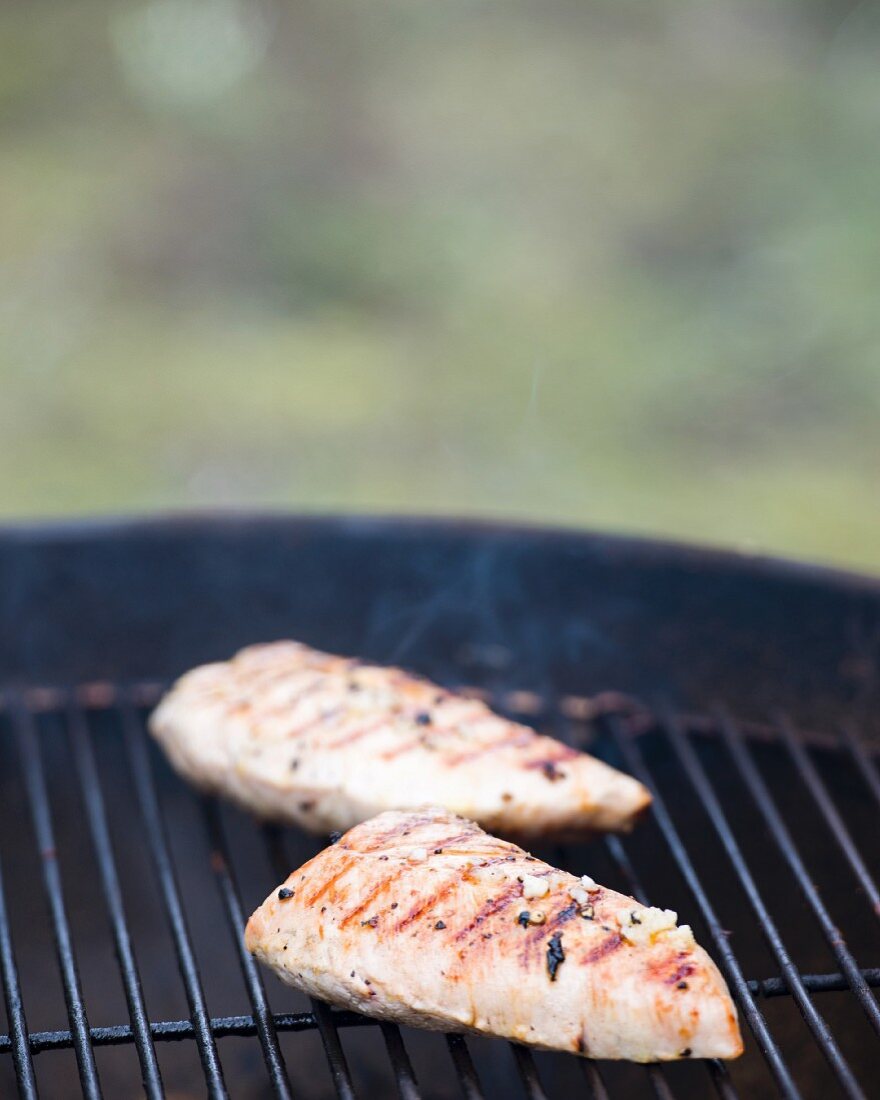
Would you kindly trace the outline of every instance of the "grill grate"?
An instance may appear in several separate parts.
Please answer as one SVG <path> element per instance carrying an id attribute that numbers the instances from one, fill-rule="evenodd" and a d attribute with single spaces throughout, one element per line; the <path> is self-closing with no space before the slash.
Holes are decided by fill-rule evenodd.
<path id="1" fill-rule="evenodd" d="M 155 757 L 144 727 L 145 708 L 158 696 L 156 684 L 124 690 L 105 684 L 70 691 L 41 689 L 5 697 L 0 752 L 6 789 L 20 782 L 38 857 L 0 811 L 3 865 L 27 863 L 45 895 L 67 1020 L 66 1028 L 29 1030 L 27 1010 L 38 999 L 13 948 L 27 937 L 16 916 L 20 875 L 0 877 L 0 963 L 7 1016 L 0 1055 L 12 1055 L 5 1068 L 23 1098 L 46 1092 L 37 1054 L 73 1050 L 77 1067 L 66 1092 L 54 1073 L 51 1095 L 102 1096 L 102 1068 L 96 1053 L 111 1047 L 135 1048 L 144 1092 L 152 1100 L 178 1089 L 166 1072 L 162 1052 L 172 1044 L 194 1043 L 209 1096 L 246 1095 L 225 1082 L 218 1039 L 247 1039 L 246 1074 L 263 1082 L 247 1095 L 335 1095 L 344 1100 L 367 1094 L 347 1058 L 341 1033 L 381 1035 L 395 1088 L 402 1100 L 462 1094 L 467 1100 L 501 1094 L 498 1083 L 515 1080 L 528 1100 L 540 1100 L 559 1091 L 594 1097 L 716 1095 L 728 1100 L 762 1090 L 790 1097 L 825 1094 L 832 1079 L 843 1096 L 865 1097 L 865 1055 L 858 1059 L 858 1037 L 845 1041 L 855 1017 L 880 1036 L 879 969 L 863 966 L 880 911 L 880 898 L 871 868 L 878 851 L 859 851 L 857 823 L 843 812 L 850 798 L 876 812 L 880 785 L 875 759 L 850 728 L 812 749 L 783 715 L 752 735 L 726 711 L 694 720 L 658 708 L 656 717 L 624 705 L 599 714 L 565 699 L 551 707 L 533 696 L 507 695 L 493 701 L 502 710 L 528 711 L 535 723 L 630 770 L 655 791 L 653 822 L 629 838 L 609 837 L 586 848 L 557 847 L 545 855 L 562 866 L 593 868 L 604 859 L 608 882 L 640 899 L 673 904 L 660 880 L 674 867 L 683 910 L 701 917 L 703 940 L 723 970 L 741 1010 L 750 1054 L 731 1068 L 714 1062 L 666 1067 L 624 1067 L 532 1052 L 520 1046 L 477 1040 L 410 1033 L 311 1001 L 306 1011 L 273 1011 L 260 973 L 240 942 L 245 915 L 302 857 L 304 838 L 262 826 L 185 789 Z M 79 867 L 65 861 L 67 830 L 61 830 L 51 782 L 60 739 L 72 760 L 71 775 L 85 823 L 86 857 L 93 865 L 114 947 L 129 1022 L 95 1026 L 86 1013 L 88 968 L 79 974 L 70 884 Z M 136 948 L 139 934 L 120 850 L 128 841 L 116 831 L 96 738 L 121 740 L 136 820 L 143 840 L 186 1000 L 188 1018 L 151 1021 L 142 980 L 146 963 L 167 973 L 167 959 L 160 950 Z M 175 843 L 184 822 L 198 821 L 215 888 L 211 924 L 227 925 L 230 948 L 224 969 L 238 968 L 248 1006 L 243 1015 L 209 1016 L 207 975 L 196 959 L 204 945 L 204 920 L 191 917 Z M 283 1036 L 318 1034 L 326 1057 L 323 1078 L 309 1077 L 307 1091 L 284 1059 Z M 808 837 L 792 829 L 788 792 L 809 808 Z M 245 839 L 272 871 L 256 874 L 235 855 Z M 767 957 L 779 972 L 758 981 L 745 975 Z M 836 921 L 843 910 L 864 943 L 856 946 Z M 743 820 L 760 821 L 764 852 L 754 853 L 754 829 L 743 830 Z M 808 1035 L 828 1066 L 823 1072 L 804 1051 Z M 706 872 L 708 842 L 724 857 Z M 785 881 L 763 864 L 774 852 Z M 817 765 L 816 753 L 830 754 L 830 775 Z M 795 1006 L 802 1019 L 772 1011 L 774 1006 Z M 805 926 L 821 935 L 820 947 L 800 934 Z M 723 925 L 721 913 L 738 921 L 734 936 Z M 796 936 L 786 921 L 800 913 Z M 93 997 L 88 1001 L 93 1015 L 104 1007 Z M 258 1051 L 265 1069 L 256 1072 L 253 1051 Z"/>

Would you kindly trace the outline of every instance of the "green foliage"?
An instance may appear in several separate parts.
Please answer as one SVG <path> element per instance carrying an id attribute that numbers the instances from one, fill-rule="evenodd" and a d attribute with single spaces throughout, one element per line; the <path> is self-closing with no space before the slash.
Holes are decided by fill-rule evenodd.
<path id="1" fill-rule="evenodd" d="M 874 8 L 732 0 L 598 3 L 547 2 L 245 4 L 236 0 L 130 0 L 119 6 L 72 0 L 64 5 L 8 6 L 0 15 L 0 511 L 7 516 L 224 505 L 485 513 L 629 529 L 880 567 L 880 364 L 880 144 L 880 17 Z"/>

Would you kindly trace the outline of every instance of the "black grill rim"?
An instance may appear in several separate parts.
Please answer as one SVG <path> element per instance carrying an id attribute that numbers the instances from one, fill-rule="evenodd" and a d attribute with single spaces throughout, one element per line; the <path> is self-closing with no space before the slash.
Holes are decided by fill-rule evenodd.
<path id="1" fill-rule="evenodd" d="M 782 1096 L 800 1096 L 783 1053 L 765 1023 L 761 1000 L 788 995 L 797 1004 L 843 1093 L 854 1098 L 865 1096 L 812 997 L 829 990 L 851 990 L 876 1032 L 880 1015 L 870 990 L 880 986 L 880 968 L 861 969 L 839 936 L 803 859 L 751 761 L 751 744 L 763 739 L 785 747 L 792 769 L 876 916 L 880 916 L 880 891 L 804 746 L 833 747 L 846 754 L 880 806 L 877 727 L 870 724 L 880 682 L 880 578 L 783 560 L 641 539 L 478 521 L 236 514 L 0 526 L 0 575 L 11 572 L 14 595 L 0 602 L 0 705 L 12 727 L 34 831 L 69 1019 L 68 1030 L 29 1033 L 0 868 L 0 969 L 10 1032 L 0 1036 L 0 1053 L 11 1053 L 21 1096 L 37 1096 L 33 1057 L 45 1050 L 74 1049 L 85 1096 L 101 1096 L 94 1048 L 133 1043 L 148 1097 L 164 1095 L 155 1043 L 194 1040 L 209 1096 L 227 1096 L 216 1040 L 231 1035 L 257 1036 L 275 1096 L 288 1097 L 291 1090 L 277 1036 L 281 1031 L 319 1031 L 336 1093 L 343 1100 L 354 1100 L 355 1090 L 338 1031 L 355 1025 L 380 1028 L 402 1100 L 416 1100 L 418 1084 L 399 1029 L 313 1002 L 308 1013 L 271 1014 L 260 974 L 239 945 L 238 955 L 251 1012 L 217 1019 L 209 1016 L 157 793 L 140 710 L 155 700 L 163 685 L 134 667 L 131 681 L 111 677 L 138 649 L 114 653 L 119 625 L 147 591 L 139 589 L 126 605 L 124 591 L 152 564 L 183 558 L 195 577 L 207 563 L 225 580 L 256 546 L 268 551 L 263 564 L 274 565 L 273 548 L 309 547 L 313 556 L 331 543 L 345 546 L 344 561 L 363 560 L 394 543 L 407 555 L 438 548 L 447 568 L 456 570 L 476 546 L 527 561 L 526 578 L 549 556 L 563 573 L 558 590 L 546 588 L 550 618 L 565 609 L 566 582 L 602 588 L 603 577 L 636 575 L 635 587 L 622 590 L 645 601 L 651 626 L 664 624 L 663 582 L 688 598 L 676 644 L 691 646 L 684 657 L 672 644 L 653 667 L 643 650 L 650 676 L 670 679 L 668 695 L 629 689 L 598 697 L 592 684 L 573 696 L 563 653 L 554 654 L 562 677 L 552 688 L 531 682 L 495 702 L 529 715 L 550 711 L 564 724 L 575 714 L 606 729 L 625 765 L 655 791 L 654 819 L 710 933 L 712 947 Z M 191 1015 L 188 1020 L 150 1021 L 146 1014 L 88 729 L 89 711 L 113 710 L 120 724 L 136 799 Z M 61 714 L 70 744 L 129 1012 L 130 1024 L 93 1028 L 87 1019 L 56 856 L 51 811 L 35 714 Z M 748 790 L 841 969 L 837 973 L 801 974 L 793 964 L 691 742 L 704 733 L 717 737 Z M 745 977 L 642 751 L 640 733 L 660 731 L 717 836 L 775 955 L 781 974 L 758 980 Z M 704 692 L 725 665 L 754 661 L 770 687 L 802 645 L 802 667 L 773 717 L 756 688 L 757 714 L 713 709 Z M 114 576 L 117 603 L 95 633 L 77 631 L 85 668 L 106 668 L 111 679 L 86 683 L 53 641 L 65 636 L 65 615 L 77 624 L 104 571 Z M 205 798 L 201 813 L 212 851 L 212 870 L 230 929 L 241 928 L 243 912 L 216 803 Z M 446 1041 L 462 1092 L 470 1100 L 485 1095 L 465 1038 L 451 1034 Z M 705 667 L 700 647 L 719 613 L 731 612 L 736 657 L 728 663 L 723 637 Z M 48 634 L 26 632 L 45 610 L 47 575 L 66 588 L 67 602 Z M 546 1096 L 531 1051 L 509 1044 L 522 1088 L 530 1100 Z M 610 836 L 605 849 L 634 896 L 645 898 L 623 841 Z M 819 683 L 815 727 L 797 709 L 806 671 Z M 717 1095 L 733 1100 L 738 1092 L 723 1064 L 708 1062 L 705 1066 Z M 832 629 L 801 637 L 784 614 L 794 606 Z M 280 875 L 288 871 L 281 832 L 266 827 L 263 837 Z M 600 1065 L 581 1061 L 587 1089 L 600 1100 L 608 1096 Z M 656 1096 L 669 1100 L 673 1095 L 661 1066 L 644 1070 Z M 693 658 L 694 694 L 676 670 Z M 739 607 L 744 592 L 754 598 L 755 606 Z M 718 696 L 733 698 L 722 676 Z M 164 676 L 172 669 L 156 667 L 148 675 Z M 364 575 L 384 577 L 369 564 Z M 176 623 L 180 608 L 165 608 Z"/>

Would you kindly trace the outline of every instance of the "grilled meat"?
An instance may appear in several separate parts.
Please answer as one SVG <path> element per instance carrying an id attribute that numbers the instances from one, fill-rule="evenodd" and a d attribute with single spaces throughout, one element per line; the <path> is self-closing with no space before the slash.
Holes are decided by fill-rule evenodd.
<path id="1" fill-rule="evenodd" d="M 686 926 L 676 927 L 676 913 L 641 906 L 633 899 L 556 869 L 445 810 L 429 808 L 414 812 L 386 812 L 358 826 L 293 873 L 251 916 L 245 935 L 247 948 L 286 982 L 334 1005 L 423 1028 L 474 1032 L 598 1058 L 649 1061 L 698 1057 L 736 1058 L 742 1049 L 735 1008 L 720 973 Z"/>
<path id="2" fill-rule="evenodd" d="M 324 833 L 345 829 L 383 810 L 441 804 L 499 832 L 521 836 L 575 836 L 598 830 L 628 830 L 651 799 L 643 785 L 588 755 L 494 714 L 484 703 L 445 690 L 398 669 L 372 666 L 319 652 L 296 642 L 280 642 L 247 648 L 227 662 L 202 666 L 182 677 L 153 714 L 149 726 L 178 770 L 199 787 L 230 797 L 260 815 Z"/>

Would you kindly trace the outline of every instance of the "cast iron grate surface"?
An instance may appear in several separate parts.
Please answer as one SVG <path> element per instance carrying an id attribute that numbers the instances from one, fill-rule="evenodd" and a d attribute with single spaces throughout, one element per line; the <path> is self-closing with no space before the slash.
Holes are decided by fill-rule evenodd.
<path id="1" fill-rule="evenodd" d="M 781 714 L 759 727 L 745 726 L 723 709 L 696 718 L 637 707 L 620 698 L 547 700 L 513 691 L 489 699 L 494 705 L 636 774 L 656 792 L 653 813 L 632 836 L 536 850 L 544 858 L 625 892 L 678 910 L 722 968 L 738 1003 L 748 1051 L 736 1064 L 685 1062 L 659 1068 L 595 1062 L 494 1041 L 398 1029 L 310 1001 L 260 972 L 240 944 L 244 919 L 282 877 L 321 847 L 320 839 L 270 827 L 190 790 L 174 776 L 146 734 L 144 722 L 159 687 L 98 684 L 72 690 L 38 689 L 4 695 L 0 725 L 0 963 L 6 1016 L 0 1015 L 0 1095 L 54 1098 L 116 1096 L 307 1097 L 540 1097 L 863 1096 L 872 1095 L 880 1046 L 878 894 L 880 779 L 876 759 L 851 728 L 804 736 Z"/>

